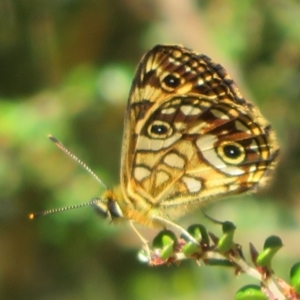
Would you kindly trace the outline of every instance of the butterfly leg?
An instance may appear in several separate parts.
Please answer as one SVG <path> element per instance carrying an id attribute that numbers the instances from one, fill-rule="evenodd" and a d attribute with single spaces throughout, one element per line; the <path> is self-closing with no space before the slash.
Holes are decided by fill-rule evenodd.
<path id="1" fill-rule="evenodd" d="M 177 224 L 169 220 L 156 216 L 152 217 L 157 220 L 163 224 L 166 225 L 168 225 L 174 228 L 180 232 L 187 238 L 192 242 L 198 245 L 200 243 L 189 233 L 183 228 Z"/>
<path id="2" fill-rule="evenodd" d="M 130 220 L 129 219 L 129 223 L 131 227 L 143 244 L 143 246 L 146 252 L 147 256 L 150 262 L 151 258 L 151 254 L 149 246 L 149 242 L 144 238 L 135 226 L 134 223 L 134 221 Z"/>

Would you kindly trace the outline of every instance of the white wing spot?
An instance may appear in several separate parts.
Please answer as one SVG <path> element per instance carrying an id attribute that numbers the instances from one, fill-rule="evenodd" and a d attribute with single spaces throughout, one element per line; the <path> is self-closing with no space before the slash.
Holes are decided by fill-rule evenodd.
<path id="1" fill-rule="evenodd" d="M 182 169 L 184 167 L 185 163 L 184 159 L 178 155 L 174 153 L 169 153 L 171 154 L 166 155 L 164 159 L 164 163 L 169 166 L 172 167 Z"/>
<path id="2" fill-rule="evenodd" d="M 230 119 L 228 115 L 227 115 L 223 112 L 219 110 L 215 109 L 211 109 L 211 113 L 217 118 L 221 119 L 226 120 Z"/>
<path id="3" fill-rule="evenodd" d="M 239 189 L 240 187 L 240 185 L 236 184 L 230 184 L 228 187 L 228 191 L 232 191 L 231 192 Z"/>
<path id="4" fill-rule="evenodd" d="M 252 173 L 256 171 L 257 170 L 257 166 L 255 164 L 251 165 L 251 167 L 249 169 L 249 173 Z"/>
<path id="5" fill-rule="evenodd" d="M 182 56 L 182 52 L 180 50 L 177 50 L 173 51 L 172 55 L 176 58 L 180 58 Z"/>
<path id="6" fill-rule="evenodd" d="M 180 110 L 184 113 L 182 114 L 189 115 L 197 115 L 201 113 L 201 109 L 200 108 L 189 105 L 184 105 L 180 107 Z"/>
<path id="7" fill-rule="evenodd" d="M 177 66 L 183 65 L 182 64 L 182 62 L 177 60 L 176 60 L 172 63 Z"/>
<path id="8" fill-rule="evenodd" d="M 239 121 L 235 121 L 235 126 L 237 130 L 245 132 L 250 133 L 249 127 L 248 129 L 243 123 Z"/>
<path id="9" fill-rule="evenodd" d="M 169 108 L 162 109 L 162 114 L 172 114 L 177 110 L 173 107 L 169 107 Z"/>
<path id="10" fill-rule="evenodd" d="M 171 137 L 164 139 L 154 139 L 143 136 L 139 137 L 138 140 L 136 147 L 137 150 L 156 151 L 158 151 L 162 149 L 167 148 L 173 144 L 181 138 L 182 134 L 178 133 L 176 133 L 171 136 Z"/>
<path id="11" fill-rule="evenodd" d="M 257 143 L 253 140 L 250 146 L 250 149 L 258 153 L 259 153 L 259 147 Z"/>
<path id="12" fill-rule="evenodd" d="M 194 134 L 201 133 L 201 131 L 209 126 L 209 124 L 205 122 L 202 122 L 198 124 L 197 125 L 190 128 L 187 132 L 189 134 Z"/>
<path id="13" fill-rule="evenodd" d="M 137 181 L 141 181 L 150 176 L 151 172 L 150 170 L 144 167 L 138 166 L 134 168 L 134 177 Z"/>
<path id="14" fill-rule="evenodd" d="M 169 180 L 170 176 L 170 175 L 163 171 L 160 171 L 156 173 L 155 186 L 157 187 L 162 184 Z"/>
<path id="15" fill-rule="evenodd" d="M 174 126 L 178 132 L 179 131 L 184 130 L 187 126 L 187 124 L 183 122 L 176 122 L 175 121 Z"/>
<path id="16" fill-rule="evenodd" d="M 190 73 L 191 71 L 191 67 L 187 65 L 185 67 L 185 72 Z"/>
<path id="17" fill-rule="evenodd" d="M 199 86 L 204 84 L 204 82 L 202 78 L 200 76 L 198 79 L 198 84 Z"/>
<path id="18" fill-rule="evenodd" d="M 201 188 L 202 188 L 202 184 L 200 180 L 192 177 L 184 176 L 182 179 L 187 188 L 190 193 L 196 193 L 200 192 Z"/>

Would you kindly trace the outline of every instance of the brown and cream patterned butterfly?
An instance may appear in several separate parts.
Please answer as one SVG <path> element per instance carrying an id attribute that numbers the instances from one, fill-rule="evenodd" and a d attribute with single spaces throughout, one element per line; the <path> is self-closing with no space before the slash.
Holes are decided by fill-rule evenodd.
<path id="1" fill-rule="evenodd" d="M 274 168 L 279 151 L 274 133 L 270 126 L 255 105 L 245 100 L 224 68 L 206 56 L 177 45 L 157 45 L 143 57 L 137 69 L 132 85 L 126 110 L 120 175 L 121 183 L 120 188 L 106 191 L 102 197 L 91 202 L 102 214 L 114 220 L 122 218 L 128 219 L 132 223 L 138 223 L 148 226 L 158 226 L 163 227 L 182 215 L 195 208 L 216 199 L 253 190 L 266 179 L 270 171 Z M 56 144 L 68 152 L 55 138 L 50 137 Z"/>

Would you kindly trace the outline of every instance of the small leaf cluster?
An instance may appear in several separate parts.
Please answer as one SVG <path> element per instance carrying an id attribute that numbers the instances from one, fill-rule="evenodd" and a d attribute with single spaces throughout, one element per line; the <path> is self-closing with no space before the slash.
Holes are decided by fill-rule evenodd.
<path id="1" fill-rule="evenodd" d="M 139 256 L 141 260 L 147 261 L 149 265 L 153 266 L 177 264 L 182 260 L 189 259 L 195 260 L 198 264 L 203 263 L 207 265 L 232 267 L 236 275 L 244 273 L 258 280 L 259 285 L 247 285 L 241 288 L 235 295 L 235 300 L 265 300 L 270 299 L 275 300 L 293 300 L 300 299 L 300 261 L 292 266 L 290 273 L 290 284 L 275 275 L 272 266 L 273 261 L 276 254 L 283 246 L 281 239 L 277 236 L 269 236 L 265 241 L 262 251 L 258 251 L 251 242 L 249 246 L 251 261 L 251 265 L 246 261 L 241 246 L 234 241 L 234 235 L 237 227 L 231 222 L 227 221 L 225 222 L 218 222 L 222 227 L 222 235 L 219 237 L 209 231 L 201 224 L 196 224 L 192 225 L 179 237 L 172 231 L 166 229 L 159 232 L 152 242 L 152 247 L 140 251 Z"/>

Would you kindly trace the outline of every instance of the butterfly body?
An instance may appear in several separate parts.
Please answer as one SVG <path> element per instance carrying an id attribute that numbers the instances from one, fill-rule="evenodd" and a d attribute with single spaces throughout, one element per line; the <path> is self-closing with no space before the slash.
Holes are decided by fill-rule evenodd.
<path id="1" fill-rule="evenodd" d="M 267 178 L 267 174 L 275 167 L 278 150 L 275 135 L 269 124 L 254 105 L 243 98 L 233 81 L 222 66 L 213 62 L 206 56 L 177 45 L 157 45 L 143 57 L 137 69 L 132 85 L 126 110 L 121 163 L 121 189 L 110 197 L 120 208 L 123 217 L 148 226 L 161 225 L 154 218 L 174 219 L 209 201 L 231 195 L 253 190 Z"/>

